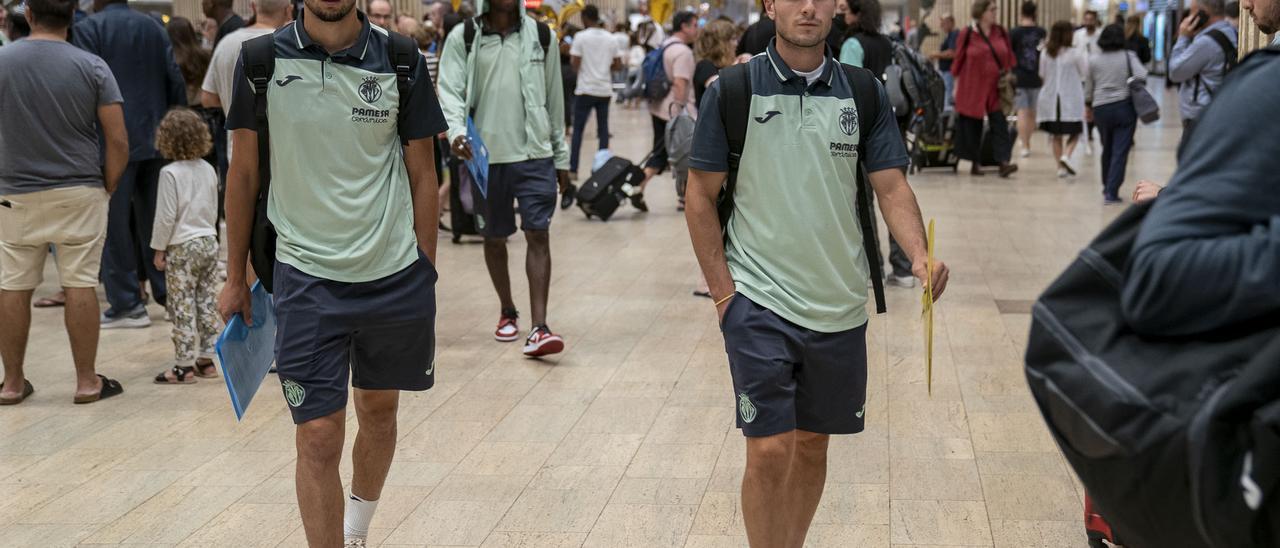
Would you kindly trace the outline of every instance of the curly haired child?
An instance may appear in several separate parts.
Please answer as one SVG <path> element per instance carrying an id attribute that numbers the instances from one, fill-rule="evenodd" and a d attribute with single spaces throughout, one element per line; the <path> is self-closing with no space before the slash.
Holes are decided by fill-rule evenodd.
<path id="1" fill-rule="evenodd" d="M 189 384 L 195 382 L 195 377 L 209 378 L 218 376 L 212 359 L 215 345 L 219 333 L 216 306 L 218 241 L 216 228 L 218 199 L 217 176 L 212 166 L 202 159 L 212 147 L 211 135 L 203 119 L 191 109 L 177 108 L 168 112 L 157 129 L 156 145 L 161 154 L 172 162 L 161 169 L 151 244 L 156 268 L 164 272 L 168 295 L 167 306 L 172 316 L 172 338 L 175 348 L 175 364 L 155 377 L 156 384 Z"/>

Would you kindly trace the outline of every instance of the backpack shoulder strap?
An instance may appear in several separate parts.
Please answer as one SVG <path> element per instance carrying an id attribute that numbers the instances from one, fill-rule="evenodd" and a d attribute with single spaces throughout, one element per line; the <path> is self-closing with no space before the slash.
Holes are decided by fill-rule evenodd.
<path id="1" fill-rule="evenodd" d="M 245 77 L 249 80 L 254 96 L 254 109 L 258 148 L 259 196 L 268 196 L 271 175 L 270 170 L 270 153 L 269 120 L 267 114 L 267 93 L 274 70 L 275 51 L 274 42 L 274 32 L 245 41 L 242 50 L 242 64 Z"/>
<path id="2" fill-rule="evenodd" d="M 464 38 L 465 51 L 468 55 L 472 52 L 474 39 L 477 32 L 477 24 L 475 18 L 467 18 L 464 23 L 464 31 L 463 40 Z"/>
<path id="3" fill-rule="evenodd" d="M 1238 59 L 1238 52 L 1237 48 L 1223 32 L 1217 29 L 1213 29 L 1205 33 L 1216 42 L 1223 51 L 1225 60 L 1224 73 L 1237 65 Z"/>
<path id="4" fill-rule="evenodd" d="M 857 198 L 856 208 L 863 238 L 863 244 L 867 259 L 876 306 L 876 313 L 884 313 L 886 309 L 886 301 L 884 291 L 884 279 L 875 227 L 875 220 L 871 208 L 872 193 L 864 164 L 867 143 L 871 126 L 879 118 L 882 107 L 876 78 L 869 70 L 849 65 L 840 64 L 852 89 L 859 119 L 859 130 L 857 181 Z"/>
<path id="5" fill-rule="evenodd" d="M 729 66 L 720 70 L 718 93 L 719 113 L 725 128 L 729 151 L 727 178 L 717 207 L 722 229 L 727 243 L 727 225 L 734 208 L 733 199 L 738 171 L 745 142 L 752 92 L 752 86 L 750 80 L 750 63 Z"/>
<path id="6" fill-rule="evenodd" d="M 393 31 L 388 31 L 387 54 L 390 62 L 395 71 L 397 79 L 397 87 L 399 95 L 400 111 L 403 116 L 407 99 L 411 89 L 413 73 L 419 54 L 416 43 L 410 38 Z"/>
<path id="7" fill-rule="evenodd" d="M 540 21 L 536 23 L 536 28 L 540 45 L 544 53 L 544 56 L 549 54 L 549 50 L 551 43 L 551 30 L 548 25 Z"/>

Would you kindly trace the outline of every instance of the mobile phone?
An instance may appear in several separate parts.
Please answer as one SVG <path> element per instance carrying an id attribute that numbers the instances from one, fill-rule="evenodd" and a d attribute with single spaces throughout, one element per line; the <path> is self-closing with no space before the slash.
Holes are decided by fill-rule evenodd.
<path id="1" fill-rule="evenodd" d="M 1204 10 L 1200 10 L 1192 15 L 1194 22 L 1193 28 L 1199 30 L 1203 28 L 1207 23 L 1208 15 Z"/>

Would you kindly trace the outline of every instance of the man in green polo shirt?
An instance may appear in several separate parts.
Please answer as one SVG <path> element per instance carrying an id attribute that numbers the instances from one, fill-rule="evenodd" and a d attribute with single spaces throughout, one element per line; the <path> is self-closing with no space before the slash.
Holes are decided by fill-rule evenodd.
<path id="1" fill-rule="evenodd" d="M 296 426 L 297 465 L 295 475 L 300 513 L 309 545 L 362 547 L 394 455 L 399 390 L 424 391 L 434 384 L 435 257 L 438 224 L 437 189 L 433 158 L 435 135 L 446 129 L 423 58 L 414 54 L 403 91 L 388 48 L 393 37 L 354 9 L 355 0 L 306 0 L 300 19 L 245 44 L 246 52 L 265 43 L 273 51 L 274 71 L 265 83 L 270 158 L 259 158 L 257 103 L 243 57 L 236 67 L 231 105 L 227 118 L 233 149 L 227 188 L 228 275 L 219 306 L 224 318 L 240 312 L 249 323 L 252 313 L 245 273 L 255 201 L 259 191 L 258 162 L 271 162 L 267 213 L 278 233 L 273 295 L 277 325 L 275 355 L 282 391 Z M 355 440 L 350 495 L 344 500 L 339 469 L 344 444 L 349 385 L 354 387 L 354 407 L 359 426 Z"/>
<path id="2" fill-rule="evenodd" d="M 825 40 L 835 11 L 836 0 L 765 0 L 766 13 L 776 22 L 777 34 L 764 55 L 755 56 L 746 67 L 752 91 L 745 142 L 739 164 L 726 245 L 717 211 L 717 198 L 729 170 L 730 144 L 720 106 L 722 78 L 704 95 L 692 152 L 686 214 L 695 252 L 718 308 L 733 379 L 738 426 L 748 438 L 742 502 L 748 538 L 753 547 L 801 548 L 823 491 L 829 435 L 858 433 L 864 428 L 866 392 L 866 345 L 868 265 L 856 210 L 858 169 L 865 169 L 889 229 L 912 260 L 914 275 L 941 296 L 948 278 L 947 266 L 936 261 L 933 278 L 928 280 L 925 238 L 919 207 L 904 175 L 909 160 L 883 87 L 867 74 L 879 96 L 878 106 L 857 103 L 852 83 L 836 60 L 826 55 Z"/>

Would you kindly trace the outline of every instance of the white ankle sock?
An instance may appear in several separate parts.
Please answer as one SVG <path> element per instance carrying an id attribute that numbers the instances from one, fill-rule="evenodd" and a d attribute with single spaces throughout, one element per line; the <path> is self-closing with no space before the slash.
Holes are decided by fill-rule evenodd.
<path id="1" fill-rule="evenodd" d="M 368 530 L 377 507 L 378 501 L 366 501 L 353 494 L 346 501 L 344 516 L 344 536 L 364 537 L 368 536 Z"/>

